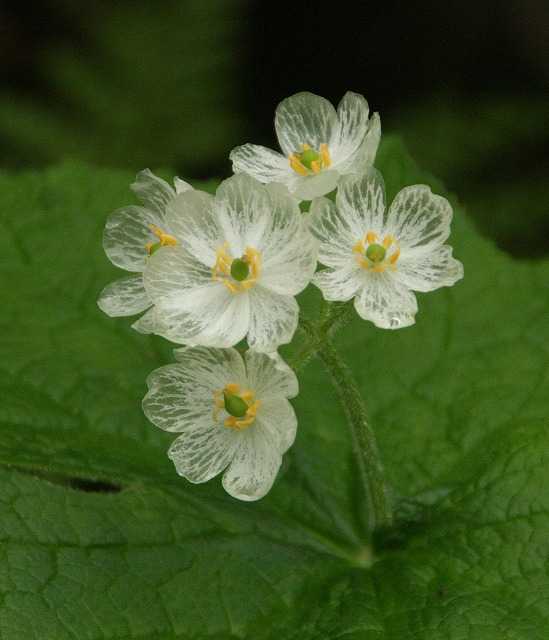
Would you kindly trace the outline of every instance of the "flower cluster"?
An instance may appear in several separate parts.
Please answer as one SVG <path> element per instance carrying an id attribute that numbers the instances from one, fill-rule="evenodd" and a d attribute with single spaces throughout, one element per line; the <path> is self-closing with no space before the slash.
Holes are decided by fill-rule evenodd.
<path id="1" fill-rule="evenodd" d="M 109 284 L 100 294 L 98 305 L 109 316 L 130 316 L 145 312 L 132 326 L 140 332 L 157 334 L 185 347 L 175 351 L 177 362 L 152 372 L 143 405 L 146 415 L 157 427 L 180 434 L 168 452 L 179 474 L 198 484 L 222 472 L 224 490 L 239 500 L 255 500 L 264 496 L 274 483 L 283 455 L 294 441 L 298 421 L 288 399 L 298 395 L 297 377 L 276 352 L 279 347 L 290 342 L 297 328 L 299 308 L 295 297 L 311 283 L 318 287 L 327 301 L 353 301 L 358 315 L 382 328 L 394 329 L 413 325 L 418 308 L 414 291 L 423 292 L 454 284 L 464 273 L 446 242 L 453 212 L 448 201 L 421 184 L 402 189 L 387 209 L 383 177 L 373 166 L 381 134 L 379 114 L 370 115 L 365 98 L 349 91 L 336 109 L 325 99 L 305 91 L 285 100 L 276 108 L 275 127 L 282 153 L 248 143 L 230 152 L 235 175 L 222 182 L 213 196 L 175 178 L 174 188 L 145 169 L 131 186 L 143 204 L 116 210 L 108 219 L 104 235 L 104 250 L 113 264 L 134 274 Z M 301 213 L 300 201 L 311 201 L 308 213 Z M 244 340 L 248 343 L 245 354 L 233 348 Z M 337 190 L 334 200 L 326 196 Z"/>

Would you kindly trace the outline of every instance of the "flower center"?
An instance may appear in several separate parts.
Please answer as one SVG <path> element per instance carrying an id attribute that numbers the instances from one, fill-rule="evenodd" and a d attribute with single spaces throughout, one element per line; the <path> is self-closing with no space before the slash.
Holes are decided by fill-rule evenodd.
<path id="1" fill-rule="evenodd" d="M 175 237 L 165 232 L 160 228 L 154 225 L 150 225 L 150 231 L 160 239 L 157 243 L 149 242 L 145 245 L 145 247 L 149 255 L 153 255 L 159 248 L 166 246 L 173 246 L 177 245 L 177 241 Z"/>
<path id="2" fill-rule="evenodd" d="M 292 169 L 300 175 L 304 176 L 318 174 L 322 169 L 327 168 L 331 165 L 331 160 L 327 144 L 323 143 L 320 146 L 318 151 L 310 147 L 310 145 L 303 143 L 301 152 L 295 152 L 289 156 L 289 162 Z"/>
<path id="3" fill-rule="evenodd" d="M 234 429 L 239 431 L 247 428 L 252 425 L 255 420 L 257 412 L 261 404 L 259 400 L 255 400 L 255 395 L 253 391 L 240 389 L 240 385 L 235 383 L 229 383 L 221 390 L 214 392 L 214 420 L 218 421 L 220 411 L 225 411 L 228 415 L 223 422 L 225 427 Z"/>
<path id="4" fill-rule="evenodd" d="M 396 264 L 400 255 L 400 250 L 396 240 L 392 235 L 387 235 L 383 238 L 382 243 L 378 242 L 378 237 L 376 233 L 369 231 L 354 245 L 353 250 L 361 267 L 376 272 L 383 272 L 388 268 L 396 270 Z"/>
<path id="5" fill-rule="evenodd" d="M 236 294 L 246 291 L 252 287 L 257 281 L 259 277 L 261 269 L 261 255 L 257 250 L 251 247 L 247 247 L 243 255 L 238 258 L 232 258 L 230 254 L 229 246 L 226 241 L 217 251 L 215 264 L 212 270 L 212 279 L 223 283 L 231 293 Z"/>

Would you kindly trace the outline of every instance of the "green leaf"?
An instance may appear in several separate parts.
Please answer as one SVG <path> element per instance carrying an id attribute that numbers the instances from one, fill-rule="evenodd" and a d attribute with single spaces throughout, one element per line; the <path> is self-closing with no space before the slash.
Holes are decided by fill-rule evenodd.
<path id="1" fill-rule="evenodd" d="M 3 311 L 0 322 L 0 632 L 1 640 L 168 640 L 240 638 L 306 640 L 542 640 L 549 626 L 549 431 L 547 420 L 549 309 L 549 265 L 513 261 L 480 237 L 457 207 L 452 244 L 465 265 L 466 279 L 453 288 L 421 296 L 417 325 L 391 333 L 354 319 L 335 340 L 361 386 L 394 494 L 397 517 L 395 528 L 367 538 L 360 485 L 341 408 L 317 359 L 300 372 L 301 393 L 295 403 L 300 423 L 297 439 L 270 494 L 258 503 L 239 503 L 223 493 L 218 479 L 195 486 L 178 477 L 164 452 L 173 437 L 148 424 L 139 408 L 148 372 L 171 359 L 169 344 L 131 331 L 129 320 L 110 320 L 95 305 L 98 291 L 118 274 L 101 252 L 101 233 L 107 213 L 129 202 L 130 174 L 67 163 L 42 173 L 0 174 L 0 197 Z M 404 184 L 424 181 L 443 193 L 441 185 L 416 169 L 397 140 L 384 141 L 378 161 L 392 196 Z M 312 288 L 300 300 L 310 319 L 318 314 L 319 294 Z M 301 335 L 285 355 L 299 354 Z M 375 373 L 369 373 L 368 360 L 376 361 Z"/>

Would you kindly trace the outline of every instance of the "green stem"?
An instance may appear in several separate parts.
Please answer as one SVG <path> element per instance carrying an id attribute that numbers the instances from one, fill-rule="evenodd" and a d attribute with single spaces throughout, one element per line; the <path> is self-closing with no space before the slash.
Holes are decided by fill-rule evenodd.
<path id="1" fill-rule="evenodd" d="M 351 371 L 338 354 L 331 340 L 325 338 L 318 354 L 330 374 L 337 394 L 346 416 L 350 428 L 354 452 L 357 460 L 365 492 L 368 498 L 370 508 L 368 512 L 369 520 L 369 530 L 388 527 L 392 524 L 393 518 L 388 489 L 374 431 L 369 425 L 364 404 L 359 390 Z"/>

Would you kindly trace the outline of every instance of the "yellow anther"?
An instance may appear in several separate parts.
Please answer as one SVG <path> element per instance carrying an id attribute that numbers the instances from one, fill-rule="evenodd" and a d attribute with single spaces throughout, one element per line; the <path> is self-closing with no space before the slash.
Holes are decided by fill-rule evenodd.
<path id="1" fill-rule="evenodd" d="M 165 246 L 173 246 L 177 245 L 177 239 L 173 236 L 163 231 L 162 229 L 155 225 L 149 225 L 151 232 L 159 238 L 159 242 L 155 243 L 151 242 L 146 243 L 145 248 L 150 256 L 155 250 Z"/>
<path id="2" fill-rule="evenodd" d="M 331 166 L 331 158 L 329 153 L 328 146 L 326 143 L 322 143 L 319 150 L 320 152 L 322 163 L 323 168 L 327 168 Z"/>
<path id="3" fill-rule="evenodd" d="M 320 144 L 318 151 L 306 143 L 301 143 L 301 150 L 289 155 L 289 163 L 292 169 L 301 176 L 316 175 L 322 170 L 331 166 L 331 159 L 327 143 Z"/>
<path id="4" fill-rule="evenodd" d="M 218 421 L 220 411 L 225 409 L 225 394 L 236 396 L 245 402 L 248 407 L 244 416 L 240 418 L 230 415 L 225 418 L 223 422 L 224 426 L 230 428 L 237 430 L 242 430 L 250 426 L 255 420 L 257 412 L 260 408 L 261 402 L 255 399 L 254 391 L 246 390 L 241 391 L 240 385 L 236 383 L 229 383 L 221 390 L 215 391 L 213 395 L 214 401 L 214 405 L 213 416 L 215 421 Z"/>
<path id="5" fill-rule="evenodd" d="M 382 273 L 388 268 L 396 270 L 396 264 L 400 255 L 400 249 L 397 241 L 394 236 L 389 234 L 384 237 L 381 246 L 378 245 L 378 236 L 374 231 L 368 231 L 364 236 L 353 245 L 352 250 L 356 255 L 357 262 L 364 269 L 377 273 Z M 383 249 L 388 250 L 392 245 L 396 245 L 391 255 L 383 253 Z M 370 245 L 377 245 L 376 252 L 376 256 L 368 254 L 374 253 Z"/>
<path id="6" fill-rule="evenodd" d="M 292 154 L 289 159 L 291 168 L 297 173 L 302 176 L 307 176 L 309 172 L 306 167 L 302 165 L 299 159 L 296 154 Z"/>
<path id="7" fill-rule="evenodd" d="M 234 260 L 229 253 L 229 244 L 226 242 L 216 250 L 216 261 L 212 269 L 212 279 L 221 283 L 233 294 L 237 294 L 246 291 L 256 284 L 261 272 L 261 255 L 257 250 L 252 247 L 247 247 L 244 253 L 239 259 L 244 262 L 249 266 L 249 273 L 244 280 L 237 280 L 231 274 L 231 266 Z"/>

